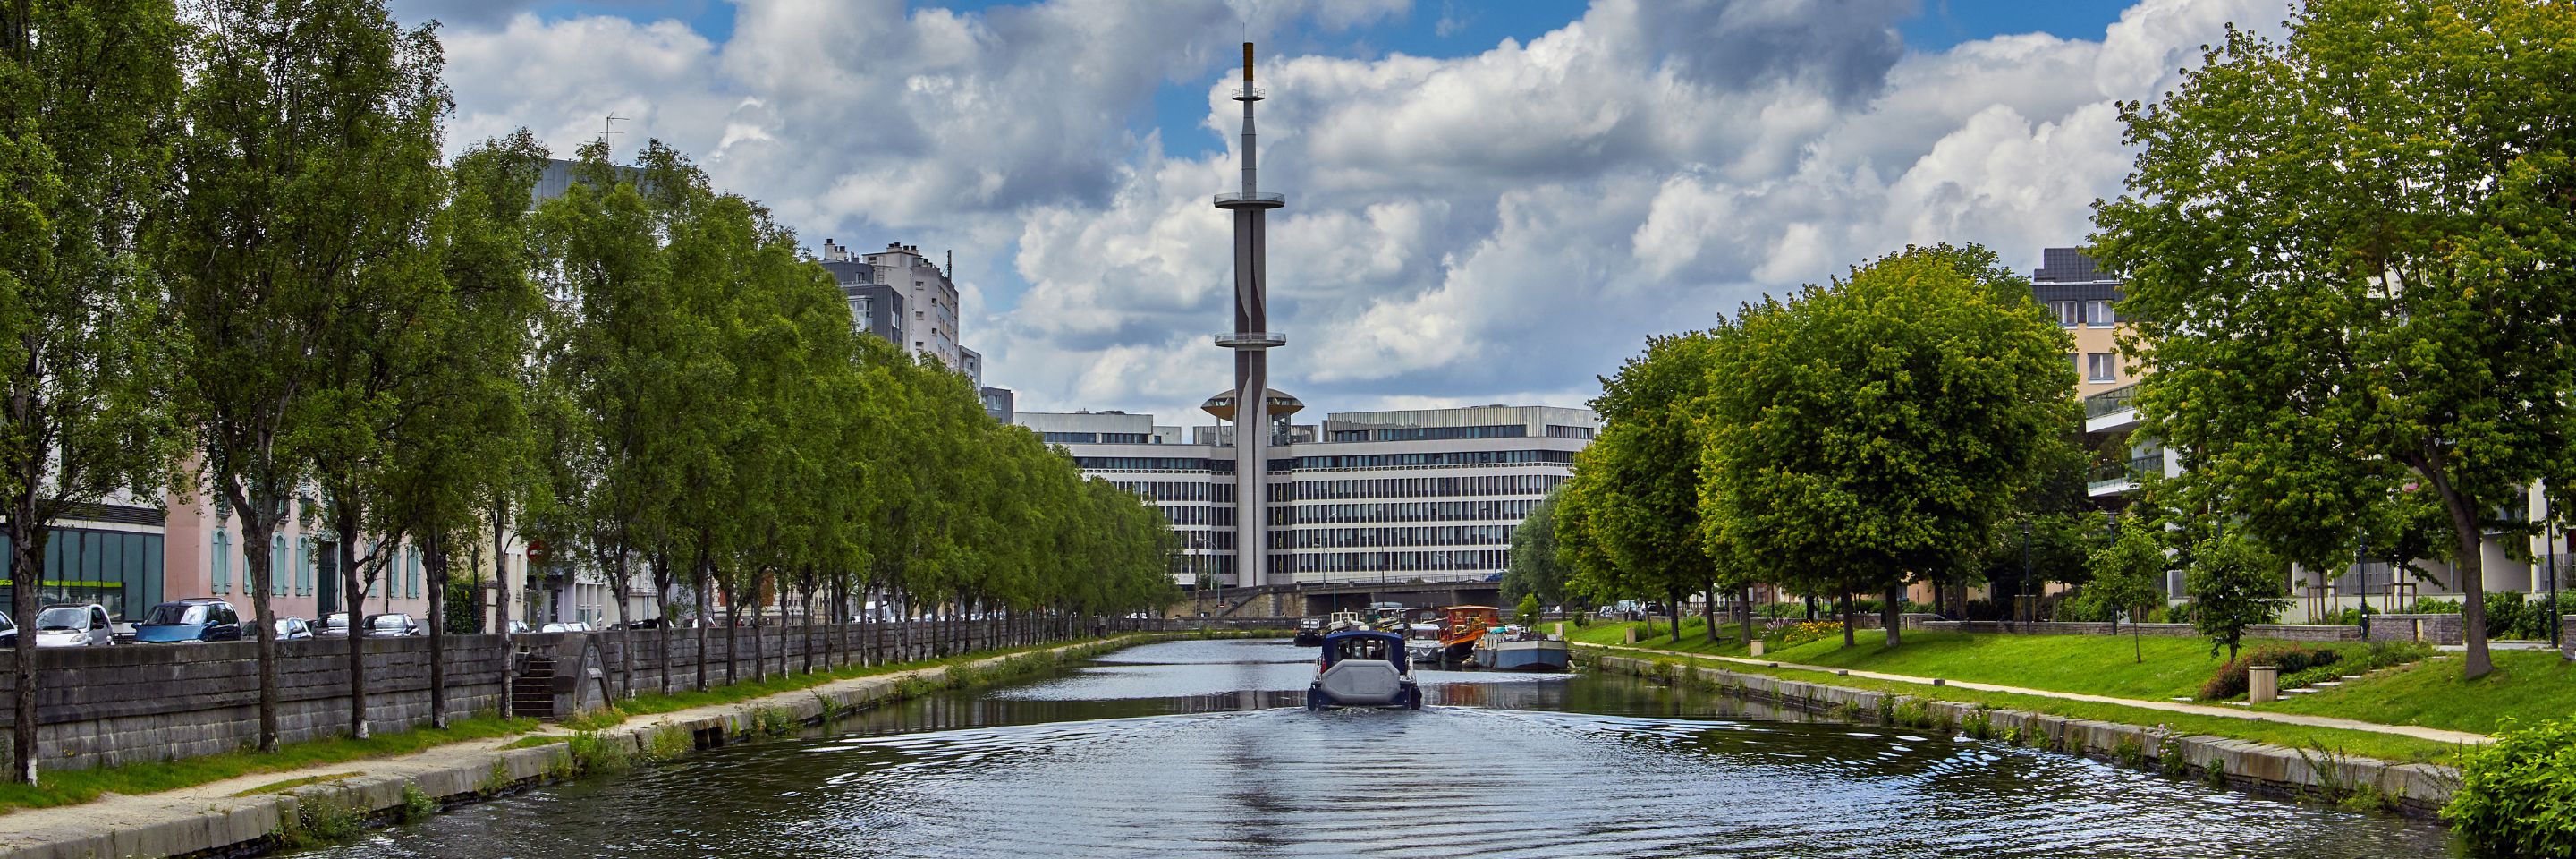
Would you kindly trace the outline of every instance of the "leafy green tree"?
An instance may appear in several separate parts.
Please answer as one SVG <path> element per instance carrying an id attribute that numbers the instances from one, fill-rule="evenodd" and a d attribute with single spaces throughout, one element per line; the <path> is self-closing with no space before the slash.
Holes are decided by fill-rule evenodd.
<path id="1" fill-rule="evenodd" d="M 1702 518 L 1737 562 L 1808 593 L 1884 593 L 1888 645 L 1898 644 L 1903 584 L 1909 574 L 1957 565 L 2012 507 L 2071 418 L 2073 369 L 2065 360 L 2069 337 L 2029 298 L 2029 286 L 1982 248 L 1941 246 L 1889 254 L 1827 287 L 1810 286 L 1790 299 L 1749 306 L 1724 328 L 1707 401 Z"/>
<path id="2" fill-rule="evenodd" d="M 2124 517 L 2120 522 L 2116 540 L 2091 554 L 2088 561 L 2090 576 L 2083 590 L 2083 599 L 2110 610 L 2115 626 L 2123 616 L 2163 601 L 2164 593 L 2162 584 L 2167 567 L 2167 559 L 2161 539 L 2161 527 L 2136 517 Z M 2141 632 L 2133 622 L 2133 654 L 2138 662 L 2143 662 Z"/>
<path id="3" fill-rule="evenodd" d="M 1579 592 L 1659 597 L 1666 601 L 1678 636 L 1684 595 L 1702 590 L 1719 577 L 1720 567 L 1701 546 L 1701 433 L 1692 410 L 1719 380 L 1711 375 L 1714 338 L 1703 332 L 1649 338 L 1645 352 L 1626 361 L 1615 375 L 1601 378 L 1604 392 L 1590 403 L 1605 423 L 1593 443 L 1577 456 L 1573 475 L 1556 500 L 1554 532 L 1564 564 L 1572 570 L 1571 587 Z"/>
<path id="4" fill-rule="evenodd" d="M 176 57 L 189 36 L 168 0 L 44 0 L 0 6 L 0 404 L 0 532 L 6 539 L 16 628 L 33 631 L 52 524 L 78 505 L 97 503 L 119 488 L 142 498 L 154 494 L 185 441 L 157 396 L 174 361 L 156 284 L 137 247 L 139 223 L 166 175 L 181 79 Z M 37 781 L 35 635 L 17 635 L 11 780 Z"/>
<path id="5" fill-rule="evenodd" d="M 283 5 L 257 0 L 208 0 L 200 10 L 207 29 L 185 56 L 190 87 L 181 104 L 186 132 L 176 145 L 174 200 L 145 230 L 151 255 L 163 276 L 184 347 L 174 405 L 199 435 L 202 474 L 216 496 L 241 517 L 260 665 L 259 744 L 263 752 L 276 749 L 278 689 L 270 593 L 271 543 L 318 451 L 344 443 L 329 391 L 331 340 L 378 311 L 372 302 L 391 261 L 417 254 L 419 213 L 400 200 L 388 206 L 379 194 L 409 194 L 378 183 L 411 174 L 423 156 L 414 129 L 444 97 L 438 83 L 438 45 L 429 30 L 400 31 L 374 0 L 318 0 Z"/>
<path id="6" fill-rule="evenodd" d="M 2485 531 L 2523 528 L 2493 515 L 2538 478 L 2564 488 L 2570 475 L 2571 355 L 2565 321 L 2576 314 L 2576 213 L 2564 196 L 2576 147 L 2576 88 L 2548 84 L 2576 75 L 2576 21 L 2561 6 L 2512 0 L 2312 0 L 2293 12 L 2285 40 L 2237 30 L 2159 104 L 2123 106 L 2128 141 L 2140 148 L 2128 195 L 2097 210 L 2098 257 L 2128 277 L 2122 311 L 2133 327 L 2123 351 L 2156 369 L 2138 398 L 2145 429 L 2189 456 L 2190 475 L 2223 514 L 2303 564 L 2341 566 L 2373 505 L 2414 483 L 2438 498 L 2452 528 L 2454 585 L 2465 595 L 2466 676 L 2489 672 L 2479 540 Z"/>
<path id="7" fill-rule="evenodd" d="M 2212 640 L 2212 656 L 2224 649 L 2231 663 L 2235 660 L 2247 626 L 2271 623 L 2290 601 L 2284 594 L 2289 564 L 2239 531 L 2214 536 L 2195 547 L 2186 575 L 2186 589 L 2192 600 L 2192 617 L 2197 629 Z"/>
<path id="8" fill-rule="evenodd" d="M 1534 626 L 1537 622 L 1542 610 L 1538 598 L 1535 594 L 1524 594 L 1517 603 L 1515 613 L 1518 622 L 1525 626 Z"/>
<path id="9" fill-rule="evenodd" d="M 1543 605 L 1563 605 L 1569 600 L 1567 586 L 1572 572 L 1559 557 L 1555 526 L 1556 493 L 1552 492 L 1534 505 L 1530 512 L 1511 533 L 1509 563 L 1501 583 L 1501 592 L 1504 600 L 1517 602 L 1521 595 L 1535 595 Z"/>

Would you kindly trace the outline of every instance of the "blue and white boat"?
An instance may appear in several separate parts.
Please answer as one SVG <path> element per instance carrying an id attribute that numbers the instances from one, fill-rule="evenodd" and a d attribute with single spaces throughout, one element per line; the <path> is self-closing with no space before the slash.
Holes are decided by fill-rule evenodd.
<path id="1" fill-rule="evenodd" d="M 1422 707 L 1422 694 L 1411 672 L 1403 638 L 1393 633 L 1364 630 L 1335 632 L 1325 637 L 1317 675 L 1306 694 L 1309 711 L 1353 707 L 1418 710 Z"/>

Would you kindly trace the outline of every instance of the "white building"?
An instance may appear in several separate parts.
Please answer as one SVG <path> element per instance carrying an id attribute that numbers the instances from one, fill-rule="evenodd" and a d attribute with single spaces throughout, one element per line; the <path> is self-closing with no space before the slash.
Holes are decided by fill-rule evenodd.
<path id="1" fill-rule="evenodd" d="M 1329 414 L 1320 425 L 1291 425 L 1274 434 L 1269 458 L 1268 555 L 1273 583 L 1469 581 L 1495 577 L 1507 567 L 1509 536 L 1539 499 L 1570 476 L 1572 460 L 1601 426 L 1598 417 L 1584 409 L 1497 406 Z M 1234 586 L 1238 555 L 1231 427 L 1190 427 L 1155 424 L 1155 416 L 1116 412 L 1022 413 L 1014 421 L 1068 450 L 1086 473 L 1146 496 L 1163 509 L 1182 545 L 1183 558 L 1174 571 L 1177 581 L 1193 585 L 1205 574 Z"/>

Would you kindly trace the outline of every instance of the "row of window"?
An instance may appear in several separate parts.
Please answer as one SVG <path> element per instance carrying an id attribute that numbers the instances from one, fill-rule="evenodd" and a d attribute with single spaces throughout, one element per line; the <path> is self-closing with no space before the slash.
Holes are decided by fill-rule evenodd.
<path id="1" fill-rule="evenodd" d="M 1151 481 L 1112 481 L 1113 486 L 1157 502 L 1197 501 L 1202 502 L 1229 503 L 1234 502 L 1235 486 L 1230 483 Z"/>
<path id="2" fill-rule="evenodd" d="M 1519 520 L 1526 518 L 1537 500 L 1484 500 L 1476 501 L 1347 503 L 1323 504 L 1293 504 L 1278 509 L 1288 518 L 1277 524 L 1296 525 L 1354 523 Z"/>
<path id="3" fill-rule="evenodd" d="M 1231 551 L 1237 548 L 1237 532 L 1230 529 L 1213 529 L 1209 530 L 1180 530 L 1174 532 L 1180 549 L 1187 549 Z"/>
<path id="4" fill-rule="evenodd" d="M 1574 452 L 1554 450 L 1514 450 L 1510 451 L 1453 451 L 1421 453 L 1344 455 L 1340 456 L 1302 456 L 1294 459 L 1293 468 L 1297 470 L 1502 464 L 1571 464 Z M 1275 460 L 1271 470 L 1281 470 Z"/>
<path id="5" fill-rule="evenodd" d="M 1398 547 L 1476 545 L 1495 546 L 1508 544 L 1514 525 L 1457 525 L 1446 526 L 1383 528 L 1334 528 L 1300 529 L 1272 532 L 1273 548 L 1300 549 L 1362 547 Z"/>
<path id="6" fill-rule="evenodd" d="M 1161 506 L 1161 510 L 1172 526 L 1203 526 L 1232 527 L 1236 522 L 1235 508 L 1228 506 Z"/>
<path id="7" fill-rule="evenodd" d="M 1271 492 L 1273 501 L 1292 501 L 1423 497 L 1444 498 L 1486 495 L 1540 495 L 1567 481 L 1566 474 L 1522 474 L 1481 476 L 1326 480 L 1303 480 L 1274 485 Z"/>
<path id="8" fill-rule="evenodd" d="M 2111 301 L 2105 300 L 2082 301 L 2061 300 L 2048 302 L 2049 312 L 2064 327 L 2074 327 L 2087 324 L 2099 327 L 2112 326 L 2117 320 Z"/>
<path id="9" fill-rule="evenodd" d="M 1546 425 L 1546 437 L 1590 440 L 1595 437 L 1596 431 L 1595 427 L 1582 426 Z"/>
<path id="10" fill-rule="evenodd" d="M 1357 430 L 1332 430 L 1329 440 L 1333 442 L 1401 441 L 1476 439 L 1526 437 L 1526 426 L 1520 424 L 1447 427 L 1406 427 Z"/>
<path id="11" fill-rule="evenodd" d="M 1463 550 L 1438 550 L 1300 553 L 1287 556 L 1290 572 L 1376 572 L 1398 574 L 1420 571 L 1501 570 L 1508 565 L 1508 549 L 1467 549 Z"/>
<path id="12" fill-rule="evenodd" d="M 270 556 L 271 596 L 313 596 L 322 580 L 336 581 L 340 573 L 336 542 L 302 537 L 290 548 L 284 535 L 273 535 Z M 367 597 L 381 597 L 387 579 L 399 579 L 401 594 L 410 598 L 419 598 L 425 595 L 425 575 L 420 551 L 408 547 L 399 549 L 390 569 L 368 585 Z M 233 544 L 228 529 L 218 528 L 212 535 L 211 589 L 216 596 L 234 593 L 232 564 Z M 250 577 L 246 568 L 241 583 L 242 593 L 249 593 Z"/>
<path id="13" fill-rule="evenodd" d="M 1041 434 L 1044 441 L 1051 444 L 1144 444 L 1151 443 L 1151 435 L 1144 433 L 1097 433 L 1075 432 L 1045 432 Z"/>

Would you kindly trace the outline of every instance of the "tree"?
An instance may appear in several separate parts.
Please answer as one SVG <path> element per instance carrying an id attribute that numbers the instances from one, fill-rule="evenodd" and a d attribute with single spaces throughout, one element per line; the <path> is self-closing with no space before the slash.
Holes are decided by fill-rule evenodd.
<path id="1" fill-rule="evenodd" d="M 1508 566 L 1501 583 L 1501 595 L 1507 601 L 1517 602 L 1521 595 L 1535 595 L 1542 605 L 1563 605 L 1569 601 L 1567 585 L 1572 572 L 1559 557 L 1555 526 L 1556 493 L 1552 492 L 1535 504 L 1511 535 Z"/>
<path id="2" fill-rule="evenodd" d="M 120 489 L 142 498 L 153 495 L 185 440 L 158 397 L 173 359 L 156 284 L 137 253 L 138 226 L 165 176 L 181 79 L 176 58 L 188 32 L 167 0 L 45 0 L 0 6 L 0 505 L 16 628 L 33 631 L 52 525 L 65 514 Z M 32 632 L 16 637 L 12 780 L 37 781 L 35 640 Z"/>
<path id="3" fill-rule="evenodd" d="M 2162 582 L 2168 561 L 2161 540 L 2161 527 L 2133 516 L 2119 519 L 2118 534 L 2111 544 L 2092 553 L 2087 562 L 2090 577 L 2083 590 L 2083 598 L 2110 610 L 2115 626 L 2121 616 L 2162 601 L 2164 594 Z M 2141 632 L 2133 622 L 2133 654 L 2138 662 L 2143 662 Z"/>
<path id="4" fill-rule="evenodd" d="M 2197 629 L 2212 640 L 2212 656 L 2224 649 L 2230 662 L 2235 661 L 2246 627 L 2271 622 L 2290 601 L 2283 595 L 2288 563 L 2264 549 L 2240 531 L 2214 536 L 2195 547 L 2186 576 L 2186 588 L 2192 600 L 2192 616 Z"/>
<path id="5" fill-rule="evenodd" d="M 187 56 L 191 86 L 181 104 L 186 131 L 176 146 L 174 202 L 147 225 L 147 247 L 164 277 L 184 348 L 173 405 L 199 436 L 198 467 L 215 495 L 242 519 L 258 642 L 260 749 L 273 752 L 278 742 L 276 657 L 270 599 L 271 539 L 287 516 L 314 457 L 341 424 L 323 402 L 328 340 L 367 313 L 386 259 L 416 251 L 418 214 L 402 205 L 381 205 L 379 181 L 408 173 L 421 156 L 413 128 L 437 84 L 438 46 L 429 30 L 397 31 L 379 1 L 335 0 L 274 4 L 260 0 L 211 0 L 203 6 L 204 36 Z"/>
<path id="6" fill-rule="evenodd" d="M 2236 30 L 2157 105 L 2124 104 L 2127 140 L 2140 149 L 2125 198 L 2098 207 L 2097 257 L 2126 276 L 2124 355 L 2156 368 L 2138 398 L 2143 427 L 2180 452 L 2220 512 L 2304 564 L 2343 564 L 2371 506 L 2414 483 L 2437 498 L 2451 525 L 2454 585 L 2463 593 L 2467 677 L 2491 670 L 2483 608 L 2482 532 L 2527 528 L 2494 515 L 2538 478 L 2560 488 L 2570 479 L 2571 351 L 2564 324 L 2576 311 L 2576 209 L 2566 202 L 2576 131 L 2564 118 L 2576 109 L 2575 20 L 2561 6 L 2516 0 L 2312 0 L 2292 14 L 2284 41 Z"/>
<path id="7" fill-rule="evenodd" d="M 1825 287 L 1810 286 L 1791 299 L 1748 306 L 1722 329 L 1704 421 L 1709 431 L 1700 517 L 1714 529 L 1708 538 L 1740 563 L 1810 593 L 1884 592 L 1887 644 L 1897 645 L 1903 584 L 1909 574 L 1959 565 L 2031 483 L 2074 410 L 2068 337 L 2031 299 L 2028 285 L 1982 248 L 1941 246 L 1892 253 Z"/>
<path id="8" fill-rule="evenodd" d="M 1662 597 L 1666 602 L 1678 637 L 1684 595 L 1700 591 L 1718 577 L 1718 565 L 1701 546 L 1701 432 L 1692 411 L 1717 381 L 1710 371 L 1715 340 L 1706 332 L 1650 337 L 1645 352 L 1626 361 L 1615 375 L 1601 378 L 1604 392 L 1590 403 L 1605 422 L 1594 442 L 1576 456 L 1574 473 L 1556 501 L 1554 533 L 1564 563 L 1573 570 L 1572 587 L 1581 592 Z"/>
<path id="9" fill-rule="evenodd" d="M 1525 626 L 1534 626 L 1542 611 L 1538 598 L 1535 594 L 1524 594 L 1518 602 L 1515 610 L 1517 621 Z"/>

